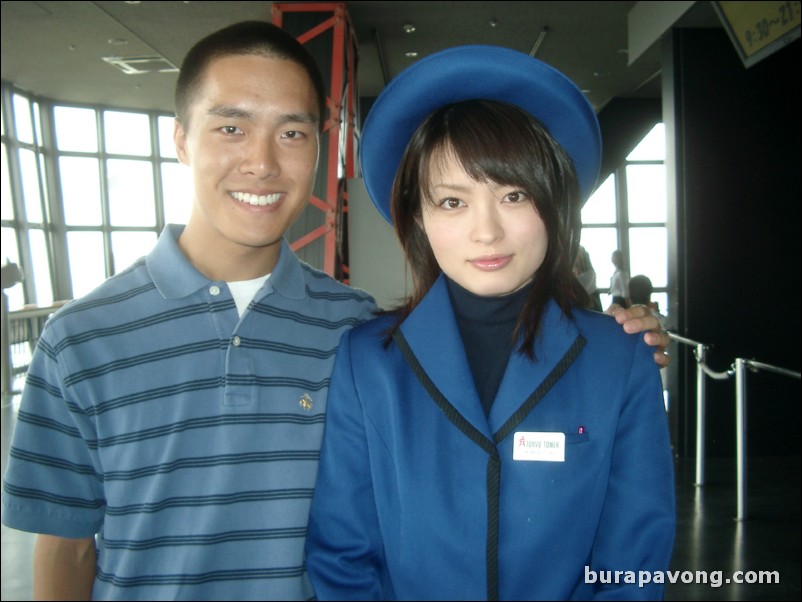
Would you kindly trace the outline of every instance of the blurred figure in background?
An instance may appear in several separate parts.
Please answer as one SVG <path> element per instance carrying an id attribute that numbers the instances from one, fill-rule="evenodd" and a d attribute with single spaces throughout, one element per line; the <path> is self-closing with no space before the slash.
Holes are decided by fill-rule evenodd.
<path id="1" fill-rule="evenodd" d="M 629 294 L 631 305 L 642 305 L 648 308 L 651 313 L 659 322 L 662 329 L 666 329 L 667 317 L 660 312 L 658 304 L 652 301 L 651 297 L 653 290 L 653 286 L 651 281 L 646 275 L 636 275 L 631 278 L 629 282 Z M 664 365 L 660 371 L 664 395 L 664 403 L 668 411 L 667 369 Z"/>
<path id="2" fill-rule="evenodd" d="M 610 288 L 610 294 L 612 298 L 612 303 L 617 304 L 624 308 L 628 308 L 630 304 L 629 297 L 629 274 L 624 266 L 624 260 L 623 253 L 619 250 L 612 252 L 611 260 L 615 268 L 611 281 Z"/>
<path id="3" fill-rule="evenodd" d="M 596 285 L 596 273 L 591 261 L 590 256 L 586 249 L 581 245 L 574 262 L 573 270 L 576 276 L 582 286 L 591 298 L 592 304 L 590 308 L 599 311 L 603 311 L 599 291 Z"/>
<path id="4" fill-rule="evenodd" d="M 658 320 L 663 328 L 665 328 L 666 318 L 660 311 L 657 303 L 651 300 L 651 295 L 653 291 L 653 286 L 651 281 L 646 275 L 636 275 L 629 280 L 629 298 L 632 305 L 638 304 L 646 306 Z"/>

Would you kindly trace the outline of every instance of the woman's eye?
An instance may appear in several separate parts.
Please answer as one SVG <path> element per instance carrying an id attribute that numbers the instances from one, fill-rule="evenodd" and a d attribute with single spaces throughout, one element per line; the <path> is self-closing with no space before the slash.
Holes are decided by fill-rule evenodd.
<path id="1" fill-rule="evenodd" d="M 440 202 L 440 206 L 445 209 L 455 209 L 460 207 L 462 203 L 461 199 L 453 198 L 445 198 Z"/>
<path id="2" fill-rule="evenodd" d="M 526 200 L 526 194 L 521 191 L 516 191 L 509 193 L 505 196 L 505 200 L 512 203 L 517 203 Z"/>

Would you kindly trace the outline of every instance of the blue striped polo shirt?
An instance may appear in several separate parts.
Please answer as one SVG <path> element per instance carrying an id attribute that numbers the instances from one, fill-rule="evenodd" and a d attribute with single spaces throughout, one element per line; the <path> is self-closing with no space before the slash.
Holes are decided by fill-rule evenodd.
<path id="1" fill-rule="evenodd" d="M 303 556 L 309 506 L 316 476 L 330 373 L 342 332 L 371 317 L 376 307 L 370 295 L 346 286 L 299 261 L 284 240 L 276 268 L 241 319 L 225 283 L 210 281 L 191 265 L 176 244 L 182 228 L 169 225 L 150 254 L 85 297 L 66 305 L 49 320 L 32 360 L 20 408 L 3 492 L 3 523 L 16 529 L 73 538 L 97 536 L 98 568 L 93 591 L 94 599 L 172 599 L 201 600 L 308 599 L 314 595 L 305 572 Z"/>

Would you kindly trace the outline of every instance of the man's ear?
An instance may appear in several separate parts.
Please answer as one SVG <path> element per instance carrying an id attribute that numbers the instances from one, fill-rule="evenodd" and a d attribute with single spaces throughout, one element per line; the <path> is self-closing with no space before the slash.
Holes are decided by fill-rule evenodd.
<path id="1" fill-rule="evenodd" d="M 180 162 L 185 165 L 189 165 L 189 156 L 187 148 L 187 134 L 184 127 L 177 116 L 174 120 L 174 132 L 173 136 L 177 154 L 177 156 Z"/>

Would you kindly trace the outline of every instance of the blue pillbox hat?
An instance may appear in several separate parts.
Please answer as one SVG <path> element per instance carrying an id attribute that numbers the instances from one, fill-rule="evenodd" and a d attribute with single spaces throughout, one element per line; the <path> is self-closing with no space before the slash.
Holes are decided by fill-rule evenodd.
<path id="1" fill-rule="evenodd" d="M 592 106 L 575 84 L 559 71 L 543 62 L 528 55 L 508 48 L 482 45 L 469 45 L 449 48 L 419 60 L 395 77 L 381 93 L 370 110 L 363 128 L 361 142 L 361 167 L 367 190 L 374 204 L 385 219 L 391 223 L 390 199 L 393 182 L 405 150 L 414 132 L 429 114 L 445 105 L 472 99 L 494 100 L 516 105 L 538 119 L 564 149 L 575 165 L 581 197 L 585 200 L 593 191 L 599 173 L 601 157 L 601 137 L 598 121 Z"/>

